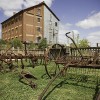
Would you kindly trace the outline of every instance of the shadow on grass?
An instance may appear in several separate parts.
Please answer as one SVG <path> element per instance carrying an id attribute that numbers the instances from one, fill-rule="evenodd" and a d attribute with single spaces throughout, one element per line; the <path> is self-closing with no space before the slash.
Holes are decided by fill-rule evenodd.
<path id="1" fill-rule="evenodd" d="M 99 88 L 100 84 L 97 84 L 96 88 L 95 89 L 95 93 L 93 97 L 93 100 L 100 100 L 100 89 Z"/>
<path id="2" fill-rule="evenodd" d="M 47 100 L 45 99 L 57 88 L 59 88 L 65 83 L 66 79 L 62 81 L 53 88 L 43 99 L 43 100 Z"/>
<path id="3" fill-rule="evenodd" d="M 96 86 L 96 88 L 85 86 L 81 84 L 78 84 L 78 82 L 72 83 L 67 82 L 67 79 L 65 79 L 59 83 L 54 87 L 53 88 L 51 91 L 50 90 L 46 96 L 44 96 L 43 100 L 47 100 L 45 99 L 57 88 L 63 87 L 61 86 L 65 84 L 71 85 L 78 86 L 86 88 L 95 89 L 94 91 L 98 91 L 97 88 Z M 95 100 L 97 99 L 94 99 L 95 97 L 92 99 Z M 97 93 L 96 92 L 96 94 L 97 94 Z"/>
<path id="4" fill-rule="evenodd" d="M 20 82 L 24 84 L 25 85 L 30 85 L 22 80 L 24 79 L 22 78 L 20 78 L 19 81 Z"/>

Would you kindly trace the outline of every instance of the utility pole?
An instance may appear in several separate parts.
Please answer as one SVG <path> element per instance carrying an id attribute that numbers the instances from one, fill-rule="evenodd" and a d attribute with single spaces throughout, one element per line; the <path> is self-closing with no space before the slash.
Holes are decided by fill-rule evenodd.
<path id="1" fill-rule="evenodd" d="M 77 44 L 79 44 L 79 34 L 77 34 Z"/>
<path id="2" fill-rule="evenodd" d="M 72 37 L 75 42 L 75 38 L 73 30 L 72 32 Z"/>

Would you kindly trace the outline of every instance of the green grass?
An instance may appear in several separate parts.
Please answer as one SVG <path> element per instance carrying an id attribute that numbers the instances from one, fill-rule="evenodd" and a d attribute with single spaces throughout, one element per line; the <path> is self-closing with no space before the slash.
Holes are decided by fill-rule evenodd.
<path id="1" fill-rule="evenodd" d="M 44 100 L 92 100 L 95 93 L 96 80 L 97 76 L 100 76 L 100 71 L 98 70 L 91 70 L 89 69 L 81 71 L 83 70 L 81 69 L 69 68 L 68 71 L 68 75 L 67 73 L 66 78 L 64 77 L 60 77 L 56 79 L 50 87 L 46 94 L 45 93 Z M 41 66 L 37 66 L 33 69 L 32 67 L 25 67 L 25 71 L 27 71 L 31 72 L 34 76 L 38 78 L 38 80 L 32 80 L 37 84 L 37 88 L 36 89 L 32 89 L 31 87 L 20 82 L 19 81 L 19 73 L 21 70 L 19 67 L 18 70 L 14 72 L 2 73 L 0 73 L 0 100 L 37 100 L 38 97 L 42 91 L 46 86 L 50 79 L 46 79 L 48 78 L 46 77 L 42 79 L 41 77 L 45 72 L 44 67 L 42 64 Z M 85 75 L 88 77 L 88 81 L 78 81 L 80 80 L 76 78 L 79 77 L 83 78 L 84 74 Z M 51 69 L 51 66 L 49 66 L 49 69 Z"/>

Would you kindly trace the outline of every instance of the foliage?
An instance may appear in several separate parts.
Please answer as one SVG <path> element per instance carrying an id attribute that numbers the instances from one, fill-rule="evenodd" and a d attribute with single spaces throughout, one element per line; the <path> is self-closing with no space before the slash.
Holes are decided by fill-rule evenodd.
<path id="1" fill-rule="evenodd" d="M 89 43 L 87 39 L 83 39 L 79 41 L 79 47 L 89 47 Z"/>
<path id="2" fill-rule="evenodd" d="M 22 48 L 22 44 L 21 40 L 20 40 L 16 38 L 11 41 L 10 42 L 10 43 L 13 47 L 17 49 L 17 47 Z"/>
<path id="3" fill-rule="evenodd" d="M 6 44 L 6 41 L 2 39 L 0 39 L 0 46 L 2 44 Z"/>
<path id="4" fill-rule="evenodd" d="M 6 41 L 2 39 L 0 39 L 0 48 L 4 48 L 6 44 Z"/>
<path id="5" fill-rule="evenodd" d="M 70 47 L 75 48 L 75 46 L 73 42 L 72 44 L 71 42 Z"/>
<path id="6" fill-rule="evenodd" d="M 79 47 L 89 47 L 89 43 L 87 39 L 83 39 L 79 41 L 80 42 L 75 44 Z M 75 48 L 75 47 L 74 43 L 71 43 L 70 46 L 71 47 Z"/>
<path id="7" fill-rule="evenodd" d="M 37 45 L 32 42 L 27 46 L 28 49 L 32 49 L 37 48 Z"/>
<path id="8" fill-rule="evenodd" d="M 44 38 L 43 38 L 38 45 L 38 48 L 41 49 L 45 49 L 47 46 L 47 40 Z"/>

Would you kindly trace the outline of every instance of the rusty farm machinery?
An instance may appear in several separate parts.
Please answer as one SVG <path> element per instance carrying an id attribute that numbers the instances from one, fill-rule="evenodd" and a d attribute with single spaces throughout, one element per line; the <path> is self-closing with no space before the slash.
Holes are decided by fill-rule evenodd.
<path id="1" fill-rule="evenodd" d="M 26 63 L 28 59 L 29 63 L 31 63 L 31 66 L 34 68 L 38 62 L 38 59 L 39 61 L 40 59 L 39 64 L 41 64 L 45 66 L 45 68 L 47 75 L 49 75 L 48 73 L 47 66 L 46 61 L 47 63 L 48 58 L 47 54 L 45 50 L 36 50 L 30 51 L 28 52 L 26 48 L 26 45 L 28 44 L 24 43 L 25 45 L 25 49 L 23 53 L 15 53 L 11 50 L 12 46 L 5 51 L 5 52 L 0 54 L 0 72 L 3 72 L 16 71 L 19 66 L 21 69 L 22 69 L 20 73 L 19 74 L 19 81 L 32 87 L 32 88 L 36 88 L 37 85 L 31 80 L 37 80 L 37 78 L 29 72 L 25 71 L 24 72 L 25 65 L 25 61 Z M 23 79 L 27 81 L 27 83 L 23 82 Z M 19 65 L 20 62 L 20 67 Z"/>
<path id="2" fill-rule="evenodd" d="M 56 69 L 53 78 L 52 76 L 49 77 L 52 77 L 52 78 L 44 89 L 40 95 L 39 94 L 38 100 L 42 100 L 45 94 L 54 81 L 60 76 L 65 76 L 67 72 L 68 68 L 72 67 L 76 69 L 77 68 L 81 68 L 88 69 L 86 68 L 92 69 L 96 69 L 100 70 L 100 48 L 92 48 L 90 51 L 91 51 L 93 55 L 84 56 L 81 51 L 84 50 L 82 47 L 81 50 L 78 48 L 74 40 L 69 36 L 67 35 L 71 32 L 67 32 L 69 33 L 66 33 L 67 38 L 70 38 L 73 43 L 74 44 L 76 48 L 72 48 L 71 51 L 70 55 L 68 51 L 67 53 L 65 49 L 65 52 L 63 47 L 64 46 L 62 46 L 58 44 L 54 45 L 54 47 L 58 47 L 56 46 L 60 47 L 59 51 L 58 52 L 54 50 L 56 52 L 52 54 L 51 54 L 53 58 L 53 63 L 54 61 L 56 65 Z M 92 98 L 95 100 L 100 100 L 100 90 L 98 88 L 100 85 L 100 81 L 98 78 L 97 82 L 95 96 Z M 61 67 L 60 69 L 59 65 L 63 65 L 62 69 Z M 74 55 L 72 55 L 72 50 L 74 51 Z M 88 50 L 91 48 L 87 48 L 87 49 L 85 47 L 85 50 L 89 49 Z M 59 72 L 56 72 L 57 70 L 58 67 Z M 86 78 L 85 76 L 83 80 L 87 79 Z M 75 51 L 76 49 L 76 53 L 75 55 Z M 53 75 L 51 74 L 49 73 L 49 75 Z M 93 53 L 92 51 L 93 49 Z"/>
<path id="3" fill-rule="evenodd" d="M 20 54 L 17 54 L 11 51 L 11 48 L 13 47 L 8 48 L 4 53 L 0 54 L 0 70 L 2 73 L 2 70 L 6 71 L 3 66 L 7 66 L 9 71 L 15 71 L 16 67 L 17 69 L 19 65 L 18 63 L 20 62 L 21 64 L 20 66 L 22 70 L 19 75 L 20 76 L 19 81 L 22 82 L 23 82 L 23 79 L 27 81 L 27 84 L 33 88 L 36 88 L 37 86 L 37 84 L 32 81 L 35 80 L 37 80 L 37 77 L 36 77 L 29 72 L 24 71 L 25 66 L 24 62 L 28 60 L 27 59 L 31 62 L 33 68 L 35 68 L 36 64 L 38 63 L 43 65 L 45 69 L 45 73 L 40 77 L 44 78 L 45 74 L 49 79 L 50 77 L 50 81 L 39 96 L 38 99 L 38 100 L 42 100 L 45 94 L 54 81 L 60 76 L 67 76 L 68 70 L 69 68 L 73 68 L 78 69 L 76 68 L 84 69 L 90 68 L 88 69 L 96 69 L 100 70 L 100 47 L 98 47 L 78 48 L 75 42 L 72 38 L 67 35 L 70 33 L 66 33 L 67 38 L 70 38 L 73 43 L 75 46 L 75 48 L 66 48 L 63 46 L 59 44 L 55 44 L 52 46 L 44 50 L 39 50 L 28 51 L 26 48 L 27 43 L 24 43 L 25 47 L 24 54 L 18 53 Z M 98 99 L 95 100 L 100 100 L 100 90 L 99 90 L 97 91 L 96 92 L 96 96 L 98 93 L 98 96 L 93 97 Z M 100 87 L 100 79 L 97 83 L 97 89 L 99 85 Z M 87 53 L 86 54 L 85 56 L 83 52 Z M 50 66 L 50 69 L 47 67 Z M 61 65 L 62 67 L 59 66 Z M 34 51 L 34 53 L 32 52 Z M 39 59 L 39 63 L 38 61 Z M 16 61 L 16 65 L 15 63 Z M 51 62 L 51 66 L 50 64 Z M 32 80 L 30 80 L 31 78 Z M 37 52 L 39 53 L 36 53 Z M 85 78 L 84 79 L 85 81 Z"/>

